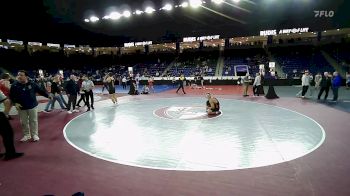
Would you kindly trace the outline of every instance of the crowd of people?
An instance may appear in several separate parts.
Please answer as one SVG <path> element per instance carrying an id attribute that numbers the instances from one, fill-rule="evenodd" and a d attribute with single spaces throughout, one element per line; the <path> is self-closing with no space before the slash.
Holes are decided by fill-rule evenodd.
<path id="1" fill-rule="evenodd" d="M 80 76 L 78 77 L 73 74 L 71 74 L 68 80 L 64 81 L 62 75 L 56 74 L 50 81 L 45 81 L 43 77 L 37 78 L 34 80 L 30 79 L 28 73 L 24 70 L 19 70 L 15 80 L 11 80 L 10 74 L 6 73 L 2 74 L 0 82 L 1 101 L 5 103 L 5 107 L 1 108 L 1 121 L 4 122 L 12 118 L 9 115 L 11 107 L 15 107 L 17 110 L 23 132 L 23 137 L 19 140 L 22 142 L 32 141 L 36 142 L 40 140 L 38 128 L 38 107 L 37 94 L 45 97 L 49 99 L 44 111 L 48 113 L 54 109 L 54 103 L 57 101 L 62 109 L 67 111 L 70 115 L 73 112 L 80 112 L 75 107 L 79 107 L 80 101 L 83 101 L 87 107 L 87 112 L 94 108 L 94 98 L 93 93 L 94 83 L 85 75 Z M 5 126 L 4 132 L 8 133 L 12 132 L 10 126 Z M 63 91 L 65 91 L 68 98 L 68 104 L 63 97 Z M 81 99 L 77 104 L 77 98 L 79 94 Z M 13 154 L 13 150 L 9 152 Z M 11 138 L 6 135 L 5 137 Z"/>
<path id="2" fill-rule="evenodd" d="M 317 100 L 320 100 L 323 94 L 325 93 L 323 100 L 327 100 L 330 89 L 331 91 L 332 89 L 333 97 L 331 101 L 335 102 L 338 101 L 339 93 L 339 89 L 342 84 L 342 79 L 338 72 L 328 73 L 330 72 L 324 72 L 322 76 L 321 73 L 317 73 L 314 77 L 308 70 L 305 70 L 301 78 L 301 83 L 302 89 L 295 95 L 301 98 L 305 98 L 308 91 L 311 98 L 317 90 L 318 91 Z M 258 96 L 264 94 L 263 84 L 264 78 L 263 74 L 257 73 L 254 78 L 253 87 L 253 95 Z M 243 95 L 244 97 L 248 96 L 248 90 L 251 83 L 251 78 L 248 73 L 244 76 L 239 78 L 238 83 L 239 84 L 243 85 Z M 350 74 L 346 72 L 346 89 L 350 89 Z"/>
<path id="3" fill-rule="evenodd" d="M 37 94 L 41 95 L 49 99 L 43 112 L 50 113 L 54 108 L 55 102 L 58 102 L 62 110 L 67 111 L 70 115 L 74 112 L 80 112 L 81 102 L 87 107 L 87 112 L 94 108 L 94 95 L 93 90 L 95 85 L 90 76 L 72 74 L 65 80 L 61 73 L 56 74 L 52 77 L 46 78 L 41 74 L 36 79 L 31 79 L 26 71 L 19 70 L 15 80 L 11 79 L 10 74 L 2 74 L 0 82 L 0 119 L 2 127 L 0 133 L 3 138 L 3 142 L 5 147 L 5 153 L 0 156 L 7 160 L 20 157 L 24 154 L 16 152 L 13 143 L 13 131 L 9 122 L 11 118 L 9 114 L 11 107 L 16 107 L 23 132 L 23 137 L 19 140 L 22 142 L 32 141 L 36 142 L 40 140 L 38 128 L 38 107 Z M 321 76 L 320 72 L 313 77 L 308 70 L 306 70 L 301 78 L 302 86 L 301 91 L 296 95 L 304 99 L 309 90 L 311 97 L 316 90 L 319 90 L 317 98 L 319 101 L 324 92 L 324 100 L 327 100 L 330 88 L 333 92 L 333 97 L 332 101 L 338 101 L 338 91 L 343 81 L 337 71 L 332 74 L 325 72 Z M 115 74 L 111 72 L 105 74 L 102 80 L 103 84 L 102 92 L 107 89 L 109 96 L 114 105 L 118 103 L 115 87 L 117 83 L 122 85 L 123 89 L 126 89 L 127 83 L 130 80 L 130 87 L 129 94 L 133 95 L 154 93 L 154 77 L 148 77 L 148 85 L 140 86 L 140 74 L 128 78 L 124 75 L 119 83 Z M 208 115 L 217 115 L 221 113 L 219 100 L 211 94 L 207 93 L 206 111 Z M 253 91 L 255 97 L 265 93 L 263 91 L 264 74 L 257 73 L 253 83 Z M 188 85 L 193 86 L 190 81 L 187 81 L 183 73 L 177 81 L 174 76 L 172 80 L 174 86 L 178 84 L 177 93 L 181 90 L 186 95 L 184 86 Z M 243 91 L 243 96 L 248 96 L 248 90 L 250 85 L 251 79 L 248 73 L 238 82 L 244 86 Z M 200 82 L 202 87 L 204 87 L 204 81 L 203 76 L 198 76 L 195 80 Z M 350 83 L 350 74 L 346 73 L 346 79 L 347 89 L 349 89 Z M 64 92 L 68 98 L 68 103 L 63 96 Z"/>
<path id="4" fill-rule="evenodd" d="M 81 102 L 87 107 L 87 112 L 94 108 L 94 95 L 93 90 L 95 85 L 91 77 L 85 74 L 78 75 L 71 73 L 69 77 L 65 80 L 62 72 L 52 76 L 48 75 L 45 77 L 43 72 L 39 73 L 34 79 L 30 78 L 28 72 L 24 70 L 19 70 L 15 79 L 12 79 L 10 74 L 6 73 L 1 75 L 0 86 L 0 91 L 3 95 L 2 102 L 7 99 L 6 104 L 11 99 L 9 107 L 3 107 L 1 111 L 6 119 L 11 120 L 10 111 L 13 106 L 17 109 L 23 131 L 23 136 L 20 141 L 25 142 L 30 140 L 39 141 L 37 108 L 38 104 L 37 98 L 37 94 L 41 95 L 49 99 L 43 112 L 48 113 L 55 109 L 54 105 L 57 100 L 62 110 L 67 111 L 68 115 L 76 112 L 80 112 Z M 113 72 L 109 72 L 104 76 L 103 81 L 104 87 L 102 91 L 103 93 L 105 87 L 113 104 L 117 104 L 117 98 L 115 90 L 118 77 Z M 126 78 L 125 75 L 120 82 L 125 90 L 129 80 L 130 84 L 130 88 L 129 95 L 135 95 L 139 94 L 139 88 L 140 76 L 138 73 L 135 77 Z M 145 94 L 154 93 L 154 78 L 151 76 L 148 80 L 148 85 L 143 86 L 141 94 Z M 66 94 L 68 101 L 64 98 L 64 94 Z"/>
<path id="5" fill-rule="evenodd" d="M 324 98 L 322 99 L 327 100 L 330 88 L 331 90 L 332 88 L 333 95 L 333 99 L 331 100 L 337 102 L 338 98 L 338 95 L 339 89 L 342 84 L 342 80 L 341 77 L 338 72 L 333 72 L 333 74 L 327 73 L 329 72 L 324 72 L 322 76 L 321 73 L 317 73 L 314 77 L 310 74 L 308 70 L 305 70 L 303 75 L 301 79 L 302 83 L 302 90 L 296 95 L 304 99 L 308 91 L 310 92 L 310 96 L 313 96 L 314 91 L 319 91 L 317 98 L 319 101 L 324 92 L 325 93 Z"/>

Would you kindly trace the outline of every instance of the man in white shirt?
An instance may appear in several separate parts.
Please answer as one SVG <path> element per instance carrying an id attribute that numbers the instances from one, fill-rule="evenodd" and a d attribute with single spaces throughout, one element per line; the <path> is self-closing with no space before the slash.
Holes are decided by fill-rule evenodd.
<path id="1" fill-rule="evenodd" d="M 348 72 L 346 72 L 346 89 L 349 90 L 350 86 L 350 73 Z"/>
<path id="2" fill-rule="evenodd" d="M 306 70 L 302 77 L 302 98 L 305 98 L 305 95 L 308 90 L 308 89 L 310 85 L 310 79 L 309 72 L 310 71 Z"/>
<path id="3" fill-rule="evenodd" d="M 140 77 L 138 73 L 135 78 L 136 86 L 136 90 L 140 89 L 139 88 Z"/>
<path id="4" fill-rule="evenodd" d="M 126 76 L 123 76 L 122 81 L 122 88 L 125 89 L 126 89 L 127 83 L 127 81 Z"/>
<path id="5" fill-rule="evenodd" d="M 259 89 L 261 85 L 261 78 L 260 73 L 257 73 L 253 84 L 253 92 L 255 97 L 256 95 L 259 96 Z"/>
<path id="6" fill-rule="evenodd" d="M 141 94 L 149 94 L 149 87 L 146 85 L 144 85 L 143 90 Z"/>
<path id="7" fill-rule="evenodd" d="M 94 98 L 93 93 L 94 83 L 88 78 L 89 77 L 85 75 L 84 77 L 84 81 L 82 83 L 82 88 L 85 93 L 86 103 L 86 104 L 88 108 L 87 112 L 88 111 L 90 111 L 90 106 L 93 110 L 94 108 L 93 103 L 94 105 Z M 91 99 L 91 103 L 90 105 L 89 98 Z"/>

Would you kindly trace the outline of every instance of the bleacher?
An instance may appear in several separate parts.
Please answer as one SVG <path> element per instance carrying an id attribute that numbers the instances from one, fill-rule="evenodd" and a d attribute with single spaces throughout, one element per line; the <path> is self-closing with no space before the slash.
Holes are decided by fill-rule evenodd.
<path id="1" fill-rule="evenodd" d="M 0 65 L 2 69 L 0 72 L 9 72 L 15 74 L 18 70 L 23 69 L 28 70 L 31 77 L 37 75 L 37 69 L 43 69 L 47 75 L 58 73 L 58 70 L 63 70 L 66 78 L 71 73 L 82 73 L 90 75 L 97 79 L 101 79 L 105 73 L 112 72 L 118 75 L 128 75 L 128 67 L 133 67 L 135 74 L 139 73 L 146 76 L 156 76 L 157 71 L 160 77 L 169 65 L 173 62 L 171 69 L 163 76 L 179 76 L 182 72 L 186 77 L 198 75 L 214 76 L 220 54 L 219 49 L 203 50 L 185 50 L 180 54 L 171 53 L 129 54 L 118 55 L 105 53 L 107 54 L 94 55 L 79 53 L 68 55 L 61 51 L 54 52 L 46 50 L 30 53 L 23 50 L 19 50 L 0 48 Z M 268 48 L 268 50 L 289 77 L 298 76 L 306 69 L 313 74 L 326 71 L 333 72 L 334 68 L 328 63 L 321 52 L 323 50 L 329 54 L 340 64 L 348 65 L 350 61 L 349 45 L 339 43 L 319 46 L 310 45 L 303 45 L 273 46 Z M 228 48 L 221 54 L 224 58 L 224 65 L 223 76 L 234 76 L 234 66 L 241 65 L 247 65 L 251 74 L 254 75 L 259 71 L 259 65 L 263 64 L 267 67 L 269 60 L 264 48 Z"/>
<path id="2" fill-rule="evenodd" d="M 347 44 L 341 43 L 339 44 L 329 44 L 322 46 L 322 49 L 328 53 L 336 61 L 346 72 L 350 72 L 350 48 Z"/>
<path id="3" fill-rule="evenodd" d="M 214 76 L 216 71 L 217 61 L 219 56 L 219 52 L 217 51 L 184 51 L 179 57 L 178 61 L 175 64 L 169 71 L 170 75 L 177 76 L 181 74 L 183 74 L 187 77 L 199 75 L 210 76 Z"/>
<path id="4" fill-rule="evenodd" d="M 309 70 L 312 74 L 316 74 L 318 72 L 326 72 L 324 71 L 333 72 L 334 69 L 327 61 L 321 53 L 319 49 L 311 46 L 290 46 L 288 47 L 277 47 L 269 49 L 277 62 L 282 68 L 285 73 L 288 74 L 288 77 L 296 76 L 298 77 L 302 74 L 304 70 Z"/>

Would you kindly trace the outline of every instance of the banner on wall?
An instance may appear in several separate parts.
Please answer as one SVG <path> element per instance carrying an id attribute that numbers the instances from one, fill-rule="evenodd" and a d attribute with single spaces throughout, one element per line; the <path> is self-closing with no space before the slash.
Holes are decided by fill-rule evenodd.
<path id="1" fill-rule="evenodd" d="M 23 45 L 23 41 L 13 40 L 9 39 L 8 38 L 7 43 L 12 44 Z"/>
<path id="2" fill-rule="evenodd" d="M 60 48 L 60 44 L 47 43 L 48 48 L 49 47 Z"/>
<path id="3" fill-rule="evenodd" d="M 28 45 L 33 46 L 42 46 L 42 43 L 38 42 L 28 42 Z"/>
<path id="4" fill-rule="evenodd" d="M 74 45 L 64 44 L 64 48 L 75 48 L 77 46 Z"/>
<path id="5" fill-rule="evenodd" d="M 298 33 L 302 33 L 309 32 L 309 28 L 307 27 L 305 28 L 300 28 L 284 29 L 279 30 L 275 29 L 271 30 L 266 30 L 260 31 L 260 36 L 265 36 L 274 35 L 283 34 Z"/>
<path id="6" fill-rule="evenodd" d="M 124 47 L 128 47 L 141 46 L 151 45 L 154 43 L 151 41 L 144 41 L 142 42 L 134 42 L 124 43 Z"/>
<path id="7" fill-rule="evenodd" d="M 193 37 L 185 37 L 183 38 L 183 42 L 187 42 L 202 41 L 209 40 L 220 39 L 220 35 L 209 35 L 211 36 L 207 36 Z"/>

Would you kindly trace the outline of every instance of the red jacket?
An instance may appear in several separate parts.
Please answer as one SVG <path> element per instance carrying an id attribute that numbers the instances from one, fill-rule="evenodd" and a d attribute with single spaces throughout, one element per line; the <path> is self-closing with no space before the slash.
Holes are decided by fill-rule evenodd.
<path id="1" fill-rule="evenodd" d="M 6 80 L 1 79 L 3 80 L 0 80 L 0 89 L 6 97 L 9 97 L 10 92 L 10 88 L 7 88 L 9 87 L 5 84 L 10 82 Z"/>

